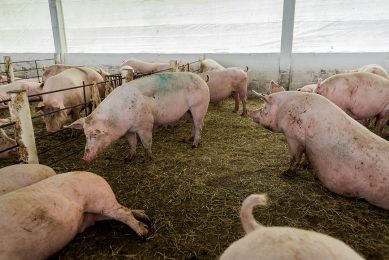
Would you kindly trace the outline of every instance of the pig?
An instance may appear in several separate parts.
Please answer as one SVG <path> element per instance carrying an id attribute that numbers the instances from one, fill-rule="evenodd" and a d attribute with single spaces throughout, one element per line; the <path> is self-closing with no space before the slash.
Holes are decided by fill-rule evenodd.
<path id="1" fill-rule="evenodd" d="M 46 80 L 50 77 L 54 76 L 60 73 L 65 70 L 69 69 L 70 68 L 79 68 L 77 67 L 83 68 L 87 68 L 89 67 L 72 65 L 62 64 L 54 64 L 44 69 L 44 72 L 42 76 L 42 82 L 46 82 Z M 109 75 L 109 73 L 99 68 L 89 68 L 94 70 L 100 74 L 105 81 L 105 76 Z"/>
<path id="2" fill-rule="evenodd" d="M 226 68 L 228 69 L 215 70 L 204 73 L 198 74 L 206 81 L 209 88 L 210 96 L 210 102 L 218 102 L 227 98 L 233 94 L 235 102 L 235 107 L 233 112 L 237 112 L 239 109 L 239 99 L 242 101 L 243 109 L 242 116 L 247 115 L 247 109 L 246 105 L 247 101 L 247 82 L 248 80 L 247 73 L 241 69 L 237 68 Z"/>
<path id="3" fill-rule="evenodd" d="M 359 72 L 367 72 L 375 74 L 383 77 L 387 79 L 389 79 L 389 75 L 385 69 L 379 65 L 375 64 L 370 64 L 362 67 L 357 70 Z"/>
<path id="4" fill-rule="evenodd" d="M 200 66 L 199 73 L 202 73 L 210 71 L 226 69 L 224 67 L 214 60 L 212 59 L 205 59 L 200 61 Z"/>
<path id="5" fill-rule="evenodd" d="M 0 238 L 0 259 L 46 259 L 67 245 L 76 235 L 97 220 L 112 219 L 120 221 L 132 228 L 140 237 L 146 237 L 148 232 L 147 225 L 143 223 L 150 220 L 142 210 L 131 210 L 118 203 L 110 186 L 102 177 L 90 172 L 77 171 L 56 175 L 31 185 L 0 196 L 0 227 L 1 231 Z"/>
<path id="6" fill-rule="evenodd" d="M 288 227 L 266 227 L 258 223 L 254 218 L 252 212 L 254 206 L 265 206 L 267 201 L 266 194 L 252 194 L 243 201 L 240 216 L 243 228 L 247 235 L 236 241 L 229 246 L 220 257 L 220 260 L 259 259 L 282 259 L 309 260 L 314 259 L 321 260 L 363 260 L 361 256 L 345 243 L 335 238 L 318 232 Z"/>
<path id="7" fill-rule="evenodd" d="M 133 68 L 135 73 L 140 74 L 148 74 L 157 72 L 162 71 L 167 71 L 171 68 L 169 63 L 152 63 L 143 61 L 136 59 L 128 59 L 120 65 L 120 67 L 129 66 Z"/>
<path id="8" fill-rule="evenodd" d="M 84 99 L 83 87 L 42 95 L 42 101 L 36 107 L 36 111 L 41 111 L 45 114 L 59 110 L 68 107 L 73 107 L 73 108 L 62 110 L 48 115 L 43 118 L 46 125 L 46 130 L 49 132 L 55 132 L 61 129 L 68 117 L 70 113 L 73 121 L 74 121 L 80 118 L 80 111 L 83 109 Z M 67 69 L 56 75 L 48 78 L 42 87 L 42 92 L 54 91 L 83 85 L 83 81 L 87 85 L 94 82 L 98 83 L 104 81 L 101 75 L 92 69 L 84 67 L 76 67 Z M 86 99 L 86 103 L 90 103 L 91 93 L 91 87 L 85 87 Z M 105 89 L 103 84 L 98 85 L 100 97 L 104 97 Z"/>
<path id="9" fill-rule="evenodd" d="M 83 159 L 88 162 L 92 161 L 95 157 L 106 149 L 109 145 L 123 136 L 126 137 L 131 147 L 127 160 L 131 161 L 135 157 L 137 140 L 136 135 L 138 135 L 145 149 L 146 160 L 152 158 L 151 146 L 152 142 L 152 130 L 159 126 L 168 125 L 177 121 L 186 114 L 190 115 L 192 123 L 192 132 L 191 139 L 193 139 L 192 147 L 198 147 L 203 121 L 207 111 L 210 98 L 208 86 L 198 75 L 188 72 L 169 72 L 167 73 L 160 73 L 138 79 L 124 84 L 115 89 L 88 117 L 79 119 L 67 127 L 77 129 L 83 129 L 86 137 L 86 142 L 85 151 Z"/>
<path id="10" fill-rule="evenodd" d="M 310 93 L 314 93 L 316 89 L 317 85 L 318 84 L 309 84 L 307 85 L 306 85 L 302 87 L 297 89 L 297 91 L 307 92 Z"/>
<path id="11" fill-rule="evenodd" d="M 375 131 L 378 135 L 382 135 L 383 128 L 385 127 L 389 120 L 389 80 L 371 73 L 365 72 L 353 72 L 355 73 L 337 74 L 332 76 L 323 81 L 318 83 L 317 87 L 315 92 L 329 99 L 337 105 L 349 115 L 356 120 L 366 125 L 370 118 L 377 117 Z"/>
<path id="12" fill-rule="evenodd" d="M 269 92 L 270 94 L 280 92 L 285 91 L 285 88 L 282 86 L 276 83 L 272 80 L 271 81 L 269 84 Z"/>
<path id="13" fill-rule="evenodd" d="M 41 93 L 41 83 L 30 80 L 25 80 L 21 79 L 23 80 L 18 80 L 11 83 L 2 85 L 0 88 L 0 100 L 4 100 L 6 102 L 0 102 L 0 108 L 5 109 L 3 108 L 8 108 L 8 103 L 9 97 L 7 93 L 9 91 L 20 90 L 24 90 L 26 91 L 28 96 L 32 95 L 36 95 Z M 40 100 L 40 96 L 36 96 L 32 97 L 28 97 L 29 101 L 36 101 Z"/>
<path id="14" fill-rule="evenodd" d="M 320 95 L 295 91 L 289 91 L 272 94 L 267 96 L 256 93 L 264 102 L 264 106 L 260 109 L 249 113 L 250 117 L 257 123 L 274 132 L 281 132 L 285 135 L 289 152 L 292 156 L 289 169 L 284 174 L 291 176 L 295 175 L 301 156 L 304 152 L 322 184 L 331 191 L 343 196 L 363 198 L 373 205 L 389 210 L 389 142 L 375 134 L 354 120 L 332 102 Z"/>
<path id="15" fill-rule="evenodd" d="M 11 148 L 12 147 L 17 145 L 16 141 L 8 136 L 3 129 L 0 128 L 0 151 L 4 151 L 2 152 L 0 152 L 0 159 L 16 158 L 18 156 L 18 152 L 17 147 Z"/>
<path id="16" fill-rule="evenodd" d="M 8 79 L 6 75 L 0 75 L 0 84 L 4 84 L 8 83 Z"/>
<path id="17" fill-rule="evenodd" d="M 47 178 L 56 175 L 55 171 L 51 168 L 47 166 L 40 164 L 17 164 L 6 167 L 0 169 L 0 180 L 1 178 L 0 186 L 0 195 L 2 195 L 18 189 L 35 183 Z"/>

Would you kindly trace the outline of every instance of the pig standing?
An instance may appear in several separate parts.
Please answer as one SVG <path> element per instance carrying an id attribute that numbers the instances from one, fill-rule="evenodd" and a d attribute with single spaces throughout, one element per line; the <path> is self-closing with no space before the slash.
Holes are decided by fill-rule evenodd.
<path id="1" fill-rule="evenodd" d="M 47 166 L 39 164 L 18 164 L 5 167 L 0 169 L 0 196 L 7 193 L 18 189 L 35 183 L 47 178 L 56 175 L 55 171 L 51 168 Z"/>
<path id="2" fill-rule="evenodd" d="M 46 80 L 50 77 L 54 76 L 60 73 L 65 70 L 72 68 L 87 68 L 89 67 L 72 65 L 60 64 L 55 64 L 50 66 L 49 67 L 44 69 L 44 72 L 42 76 L 42 82 L 46 82 Z M 91 68 L 89 68 L 94 70 L 97 72 L 101 75 L 104 80 L 106 78 L 104 77 L 110 74 L 105 71 L 101 69 Z"/>
<path id="3" fill-rule="evenodd" d="M 143 61 L 136 59 L 128 59 L 119 67 L 128 66 L 129 66 L 133 68 L 135 73 L 142 74 L 146 74 L 153 73 L 161 71 L 167 71 L 171 68 L 169 63 L 152 63 Z"/>
<path id="4" fill-rule="evenodd" d="M 45 259 L 58 251 L 68 244 L 78 233 L 82 231 L 96 220 L 113 219 L 120 221 L 128 225 L 141 237 L 145 237 L 148 233 L 147 226 L 136 219 L 148 222 L 148 218 L 142 210 L 131 210 L 118 203 L 110 186 L 101 176 L 88 172 L 71 172 L 56 175 L 34 184 L 0 196 L 0 227 L 1 231 L 0 238 L 0 259 Z M 86 219 L 83 214 L 88 215 Z"/>
<path id="5" fill-rule="evenodd" d="M 70 113 L 73 121 L 80 118 L 80 111 L 83 109 L 84 99 L 83 87 L 78 88 L 42 95 L 42 101 L 37 105 L 36 110 L 41 110 L 44 114 L 62 109 L 66 107 L 74 107 L 69 109 L 64 110 L 44 116 L 45 125 L 48 132 L 54 132 L 60 130 Z M 47 79 L 42 88 L 42 92 L 45 92 L 64 89 L 83 85 L 83 81 L 87 85 L 96 82 L 96 83 L 104 81 L 100 74 L 98 74 L 95 70 L 84 67 L 78 67 L 76 68 L 72 68 L 65 70 L 58 74 Z M 91 87 L 85 87 L 86 99 L 86 103 L 89 103 L 91 96 Z M 100 84 L 98 86 L 100 94 L 100 97 L 104 97 L 105 90 L 104 85 Z"/>
<path id="6" fill-rule="evenodd" d="M 262 259 L 284 259 L 307 260 L 315 259 L 318 260 L 362 260 L 363 258 L 351 248 L 343 242 L 327 235 L 315 232 L 289 227 L 265 227 L 255 221 L 252 213 L 253 207 L 258 205 L 262 206 L 266 205 L 267 198 L 265 194 L 258 195 L 253 193 L 243 201 L 240 217 L 244 229 L 247 235 L 231 244 L 220 257 L 220 260 L 238 260 L 243 259 L 247 260 Z"/>
<path id="7" fill-rule="evenodd" d="M 319 95 L 293 91 L 287 91 L 264 96 L 257 93 L 265 104 L 261 109 L 249 113 L 253 120 L 268 129 L 275 132 L 283 132 L 286 137 L 289 152 L 292 157 L 289 169 L 285 173 L 291 175 L 295 174 L 302 155 L 304 151 L 311 165 L 317 172 L 318 177 L 325 187 L 334 192 L 343 196 L 364 198 L 373 205 L 389 210 L 389 142 L 374 134 L 351 118 L 338 107 L 327 99 Z"/>
<path id="8" fill-rule="evenodd" d="M 10 148 L 17 145 L 15 144 L 17 144 L 15 140 L 9 137 L 8 136 L 3 129 L 0 129 L 0 151 L 2 151 L 8 148 Z M 15 148 L 13 148 L 3 152 L 0 152 L 0 159 L 4 159 L 17 157 L 18 154 L 16 146 Z"/>
<path id="9" fill-rule="evenodd" d="M 226 68 L 228 69 L 215 70 L 204 73 L 198 74 L 206 81 L 209 88 L 210 96 L 210 102 L 218 102 L 227 98 L 233 94 L 235 102 L 235 107 L 233 112 L 237 112 L 239 109 L 239 98 L 242 102 L 243 110 L 242 115 L 247 115 L 247 82 L 248 80 L 247 73 L 242 70 L 238 68 Z"/>
<path id="10" fill-rule="evenodd" d="M 368 64 L 370 65 L 366 65 L 358 69 L 358 72 L 367 72 L 375 74 L 383 77 L 387 79 L 389 79 L 389 75 L 386 70 L 382 67 L 376 64 Z"/>
<path id="11" fill-rule="evenodd" d="M 125 135 L 131 147 L 128 159 L 131 160 L 135 157 L 137 140 L 136 135 L 138 135 L 146 151 L 146 158 L 151 157 L 152 130 L 159 125 L 167 125 L 177 121 L 186 114 L 189 114 L 193 124 L 192 129 L 193 147 L 197 147 L 200 140 L 200 135 L 204 118 L 208 108 L 209 100 L 209 90 L 207 85 L 198 75 L 188 72 L 182 72 L 178 73 L 161 73 L 138 79 L 124 84 L 113 91 L 88 117 L 79 119 L 68 127 L 79 129 L 83 129 L 87 140 L 85 148 L 84 159 L 88 162 L 92 160 L 112 143 Z"/>
<path id="12" fill-rule="evenodd" d="M 385 127 L 389 120 L 389 80 L 371 73 L 363 72 L 353 72 L 355 73 L 338 74 L 330 77 L 317 85 L 316 92 L 332 101 L 354 119 L 366 125 L 370 118 L 377 116 L 375 130 L 377 134 L 382 135 L 383 128 Z"/>
<path id="13" fill-rule="evenodd" d="M 269 84 L 269 92 L 270 94 L 280 92 L 285 91 L 285 88 L 282 86 L 276 83 L 272 80 L 271 81 Z"/>

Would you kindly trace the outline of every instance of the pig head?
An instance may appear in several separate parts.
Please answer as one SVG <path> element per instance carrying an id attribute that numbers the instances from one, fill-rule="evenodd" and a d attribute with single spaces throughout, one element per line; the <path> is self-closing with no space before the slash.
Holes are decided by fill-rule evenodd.
<path id="1" fill-rule="evenodd" d="M 285 88 L 282 86 L 276 83 L 272 80 L 271 81 L 269 84 L 269 92 L 270 94 L 279 92 L 284 91 L 285 91 Z"/>
<path id="2" fill-rule="evenodd" d="M 275 132 L 280 132 L 282 131 L 277 123 L 277 109 L 278 111 L 277 100 L 271 95 L 266 95 L 258 93 L 254 91 L 253 91 L 256 96 L 257 96 L 264 102 L 262 107 L 260 109 L 253 111 L 249 111 L 249 115 L 256 123 L 260 124 L 265 127 L 265 128 Z"/>
<path id="3" fill-rule="evenodd" d="M 64 108 L 63 104 L 59 104 L 58 102 L 50 104 L 44 104 L 43 102 L 39 102 L 35 109 L 38 113 L 38 111 L 42 111 L 44 115 L 43 119 L 46 125 L 46 130 L 49 132 L 55 132 L 60 130 L 67 119 L 67 114 L 66 110 L 60 110 Z"/>
<path id="4" fill-rule="evenodd" d="M 77 129 L 81 130 L 82 128 L 86 137 L 86 142 L 83 159 L 87 162 L 91 162 L 95 158 L 114 142 L 124 135 L 126 130 L 120 130 L 120 127 L 114 127 L 114 126 L 109 118 L 103 118 L 95 119 L 93 115 L 83 118 L 79 119 L 68 126 L 64 126 L 67 128 Z"/>

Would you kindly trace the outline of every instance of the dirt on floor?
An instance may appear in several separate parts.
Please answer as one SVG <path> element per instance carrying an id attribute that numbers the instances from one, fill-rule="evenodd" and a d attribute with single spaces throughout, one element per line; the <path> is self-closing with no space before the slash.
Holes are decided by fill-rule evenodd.
<path id="1" fill-rule="evenodd" d="M 125 139 L 120 140 L 96 160 L 88 165 L 81 160 L 85 139 L 83 133 L 73 131 L 69 129 L 57 134 L 43 137 L 46 133 L 41 119 L 34 120 L 35 124 L 40 163 L 51 165 L 57 172 L 66 172 L 74 170 L 87 170 L 103 176 L 111 186 L 117 197 L 118 201 L 129 208 L 144 209 L 152 221 L 149 236 L 145 241 L 140 240 L 130 228 L 118 222 L 112 221 L 100 221 L 79 235 L 67 246 L 51 259 L 215 259 L 234 241 L 242 237 L 244 233 L 240 223 L 239 214 L 241 204 L 244 198 L 253 193 L 267 193 L 269 197 L 269 206 L 255 209 L 254 214 L 258 221 L 267 226 L 288 226 L 321 232 L 342 240 L 368 259 L 389 259 L 389 212 L 373 206 L 361 199 L 348 199 L 332 193 L 322 186 L 312 170 L 300 169 L 295 179 L 285 179 L 281 173 L 288 168 L 289 160 L 285 137 L 281 134 L 273 133 L 261 127 L 248 118 L 232 112 L 233 106 L 232 99 L 217 105 L 211 105 L 207 114 L 200 147 L 192 150 L 190 143 L 183 141 L 190 136 L 191 124 L 184 121 L 174 128 L 161 128 L 154 131 L 152 149 L 155 159 L 149 162 L 143 162 L 143 150 L 138 142 L 136 161 L 127 164 L 124 159 L 130 149 Z M 256 100 L 249 100 L 250 108 L 260 106 Z M 385 139 L 389 139 L 389 126 L 385 131 Z M 5 160 L 0 165 L 9 165 L 12 160 Z M 68 143 L 41 153 L 63 142 Z"/>

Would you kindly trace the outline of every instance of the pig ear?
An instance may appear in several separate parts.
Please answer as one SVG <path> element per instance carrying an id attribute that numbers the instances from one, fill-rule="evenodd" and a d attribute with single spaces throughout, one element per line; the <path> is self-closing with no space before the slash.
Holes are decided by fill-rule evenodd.
<path id="1" fill-rule="evenodd" d="M 270 103 L 271 99 L 272 98 L 267 95 L 261 93 L 255 92 L 257 91 L 252 90 L 253 92 L 258 98 L 267 103 Z"/>
<path id="2" fill-rule="evenodd" d="M 270 87 L 274 87 L 272 86 L 276 87 L 280 87 L 280 85 L 275 82 L 272 80 L 271 79 L 270 86 Z"/>
<path id="3" fill-rule="evenodd" d="M 35 110 L 36 112 L 41 111 L 45 108 L 45 104 L 43 102 L 39 102 L 37 106 L 36 105 Z"/>
<path id="4" fill-rule="evenodd" d="M 77 120 L 71 124 L 67 126 L 64 126 L 64 128 L 66 128 L 79 129 L 79 130 L 84 128 L 85 121 L 85 117 L 84 117 L 82 118 L 81 118 Z"/>

